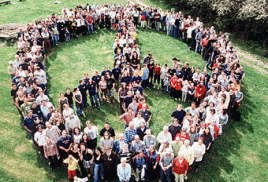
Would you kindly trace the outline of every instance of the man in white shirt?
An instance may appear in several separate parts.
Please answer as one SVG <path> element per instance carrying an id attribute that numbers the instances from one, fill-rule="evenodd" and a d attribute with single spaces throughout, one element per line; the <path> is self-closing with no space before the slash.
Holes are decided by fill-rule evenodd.
<path id="1" fill-rule="evenodd" d="M 15 61 L 13 62 L 13 66 L 15 66 L 18 70 L 20 63 L 21 65 L 21 63 L 20 59 L 18 55 L 15 56 Z"/>
<path id="2" fill-rule="evenodd" d="M 97 145 L 97 139 L 98 131 L 97 127 L 93 126 L 92 127 L 91 121 L 86 121 L 86 128 L 84 129 L 84 133 L 88 135 L 88 137 L 90 137 L 93 141 L 94 144 L 93 145 L 95 149 Z"/>
<path id="3" fill-rule="evenodd" d="M 40 105 L 41 105 L 41 101 L 43 100 L 47 100 L 45 101 L 49 102 L 49 98 L 45 95 L 43 91 L 40 89 L 39 94 L 39 95 L 36 100 L 37 104 Z"/>
<path id="4" fill-rule="evenodd" d="M 44 70 L 40 69 L 40 67 L 37 67 L 35 73 L 34 71 L 34 76 L 38 79 L 40 80 L 40 84 L 44 84 L 45 85 L 47 83 L 46 74 Z"/>
<path id="5" fill-rule="evenodd" d="M 73 132 L 72 130 L 76 127 L 79 127 L 77 128 L 81 129 L 80 120 L 72 111 L 69 115 L 68 119 L 67 117 L 66 120 L 65 127 L 68 133 L 71 135 Z"/>
<path id="6" fill-rule="evenodd" d="M 115 18 L 116 14 L 114 10 L 113 9 L 110 13 L 111 23 L 111 29 L 115 29 Z"/>

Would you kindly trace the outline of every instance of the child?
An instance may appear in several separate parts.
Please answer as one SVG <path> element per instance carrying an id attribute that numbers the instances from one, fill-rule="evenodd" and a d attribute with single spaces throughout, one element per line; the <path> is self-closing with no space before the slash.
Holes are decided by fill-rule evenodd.
<path id="1" fill-rule="evenodd" d="M 163 90 L 165 94 L 167 90 L 168 93 L 170 93 L 170 75 L 168 74 L 167 73 L 166 78 L 165 76 L 163 83 L 164 81 Z"/>
<path id="2" fill-rule="evenodd" d="M 186 81 L 183 81 L 182 86 L 183 84 L 182 91 L 182 101 L 185 102 L 186 102 L 188 90 L 189 86 L 190 88 L 190 83 L 189 85 L 188 80 L 184 80 Z"/>
<path id="3" fill-rule="evenodd" d="M 68 165 L 68 177 L 70 181 L 72 178 L 72 176 L 76 176 L 76 172 L 78 161 L 78 160 L 73 157 L 73 156 L 69 154 L 68 158 L 63 161 L 63 163 L 67 163 Z"/>
<path id="4" fill-rule="evenodd" d="M 156 66 L 154 68 L 154 89 L 155 87 L 156 81 L 158 85 L 158 89 L 159 91 L 160 79 L 160 74 L 161 68 L 159 64 L 160 63 L 156 63 Z"/>
<path id="5" fill-rule="evenodd" d="M 66 38 L 66 42 L 70 42 L 70 33 L 67 28 L 66 26 L 64 33 Z"/>

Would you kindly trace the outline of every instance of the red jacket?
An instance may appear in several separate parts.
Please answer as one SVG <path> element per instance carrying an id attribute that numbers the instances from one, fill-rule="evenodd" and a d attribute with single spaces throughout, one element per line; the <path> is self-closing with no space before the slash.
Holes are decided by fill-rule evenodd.
<path id="1" fill-rule="evenodd" d="M 195 97 L 200 99 L 203 99 L 206 93 L 206 89 L 204 85 L 203 85 L 201 89 L 200 87 L 200 83 L 195 89 Z M 198 97 L 198 94 L 202 94 L 201 95 Z"/>
<path id="2" fill-rule="evenodd" d="M 184 158 L 182 162 L 180 163 L 178 156 L 177 158 L 175 158 L 173 165 L 173 169 L 175 173 L 181 175 L 179 174 L 184 174 L 187 170 L 188 172 L 189 166 L 187 160 Z"/>

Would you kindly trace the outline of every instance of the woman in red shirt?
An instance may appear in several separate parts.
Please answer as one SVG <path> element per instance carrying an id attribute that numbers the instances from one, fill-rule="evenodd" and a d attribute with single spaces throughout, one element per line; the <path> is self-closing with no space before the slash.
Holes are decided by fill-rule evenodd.
<path id="1" fill-rule="evenodd" d="M 159 64 L 160 63 L 156 63 L 156 66 L 154 68 L 154 87 L 155 89 L 156 80 L 158 85 L 158 89 L 159 91 L 160 78 L 160 74 L 161 68 Z"/>
<path id="2" fill-rule="evenodd" d="M 182 90 L 181 92 L 182 88 L 182 86 L 183 78 L 182 80 L 181 78 L 177 80 L 177 85 L 176 83 L 175 90 L 176 94 L 175 95 L 175 100 L 179 99 L 180 101 L 182 97 Z"/>
<path id="3" fill-rule="evenodd" d="M 177 181 L 183 182 L 187 175 L 187 172 L 189 168 L 187 160 L 184 158 L 184 154 L 180 152 L 179 152 L 177 157 L 175 158 L 172 169 L 172 172 L 175 176 L 175 182 L 179 182 Z"/>
<path id="4" fill-rule="evenodd" d="M 177 133 L 175 137 L 176 139 L 176 137 L 180 137 L 180 141 L 182 141 L 184 143 L 185 140 L 189 140 L 189 136 L 188 136 L 185 128 L 182 128 L 180 133 Z"/>
<path id="5" fill-rule="evenodd" d="M 195 100 L 197 104 L 198 107 L 201 101 L 204 97 L 206 93 L 206 89 L 202 80 L 199 85 L 196 86 L 195 91 Z"/>
<path id="6" fill-rule="evenodd" d="M 174 74 L 170 80 L 171 93 L 170 94 L 173 98 L 174 96 L 176 101 L 176 90 L 175 89 L 177 84 L 178 84 L 177 80 L 178 80 L 176 73 L 174 73 Z"/>

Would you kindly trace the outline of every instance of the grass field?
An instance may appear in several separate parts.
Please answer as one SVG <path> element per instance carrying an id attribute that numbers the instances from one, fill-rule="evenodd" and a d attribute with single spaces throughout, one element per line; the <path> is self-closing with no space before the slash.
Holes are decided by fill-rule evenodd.
<path id="1" fill-rule="evenodd" d="M 244 97 L 241 110 L 242 118 L 240 122 L 229 121 L 222 136 L 214 142 L 212 152 L 202 166 L 198 174 L 189 173 L 189 181 L 267 181 L 268 154 L 267 150 L 268 146 L 268 130 L 267 123 L 268 95 L 267 71 L 256 64 L 253 69 L 250 65 L 252 61 L 242 57 L 245 64 L 246 76 L 242 84 L 242 90 Z M 0 133 L 2 137 L 0 141 L 0 181 L 67 181 L 67 168 L 62 168 L 51 172 L 48 166 L 37 153 L 31 141 L 23 127 L 17 109 L 13 106 L 10 98 L 11 82 L 10 77 L 7 73 L 8 61 L 14 59 L 16 48 L 2 43 L 0 49 L 0 81 L 0 91 L 1 95 L 0 106 L 1 113 L 0 118 Z M 87 36 L 73 40 L 69 43 L 62 43 L 49 54 L 47 61 L 48 87 L 51 100 L 57 108 L 57 102 L 60 92 L 64 92 L 66 87 L 74 87 L 78 85 L 78 81 L 86 71 L 92 75 L 94 69 L 101 71 L 105 65 L 112 67 L 113 59 L 112 44 L 114 40 L 115 32 L 107 30 L 100 30 L 93 36 Z M 204 62 L 199 55 L 188 50 L 186 45 L 181 42 L 160 33 L 153 31 L 138 30 L 138 42 L 141 52 L 141 57 L 145 57 L 148 52 L 152 52 L 156 62 L 171 64 L 171 59 L 175 57 L 179 58 L 184 62 L 188 61 L 192 66 L 204 68 Z M 0 17 L 1 23 L 28 22 L 52 13 L 60 11 L 63 5 L 74 7 L 79 2 L 84 3 L 89 1 L 70 1 L 55 6 L 52 1 L 25 1 L 0 7 L 1 12 Z M 161 131 L 163 126 L 171 123 L 170 116 L 178 103 L 168 96 L 158 91 L 152 89 L 145 92 L 149 106 L 153 114 L 151 127 L 155 136 Z M 99 110 L 93 110 L 89 108 L 85 111 L 86 118 L 82 120 L 83 125 L 86 120 L 91 120 L 100 130 L 103 126 L 104 122 L 109 121 L 117 133 L 123 132 L 123 123 L 118 119 L 119 115 L 118 104 L 110 105 L 106 104 Z M 90 5 L 95 2 L 89 0 Z M 190 104 L 186 103 L 184 108 Z M 32 12 L 27 12 L 31 8 Z"/>

